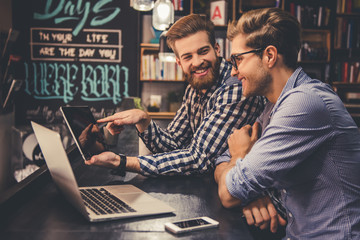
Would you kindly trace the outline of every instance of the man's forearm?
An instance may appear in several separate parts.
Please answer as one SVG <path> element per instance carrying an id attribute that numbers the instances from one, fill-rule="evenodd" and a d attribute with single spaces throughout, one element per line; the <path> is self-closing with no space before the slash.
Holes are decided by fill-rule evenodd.
<path id="1" fill-rule="evenodd" d="M 234 162 L 230 161 L 231 162 L 224 162 L 218 165 L 215 170 L 214 176 L 215 180 L 218 184 L 218 191 L 219 197 L 224 207 L 229 208 L 237 206 L 241 204 L 241 200 L 232 196 L 229 192 L 226 185 L 226 176 L 229 171 L 235 166 Z"/>

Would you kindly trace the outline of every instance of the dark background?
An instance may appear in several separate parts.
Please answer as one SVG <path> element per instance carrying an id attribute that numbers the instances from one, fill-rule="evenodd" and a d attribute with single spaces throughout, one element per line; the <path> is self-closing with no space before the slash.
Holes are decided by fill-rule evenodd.
<path id="1" fill-rule="evenodd" d="M 23 80 L 22 87 L 15 98 L 16 125 L 27 124 L 30 119 L 39 122 L 53 123 L 62 119 L 58 108 L 63 105 L 87 105 L 91 107 L 94 113 L 98 115 L 110 114 L 121 105 L 121 99 L 131 96 L 137 96 L 138 91 L 137 80 L 137 70 L 139 38 L 139 13 L 129 6 L 129 1 L 117 0 L 100 0 L 96 1 L 90 0 L 61 0 L 57 1 L 47 0 L 12 0 L 12 13 L 13 28 L 21 33 L 11 49 L 13 54 L 21 57 L 20 61 L 12 62 L 9 72 L 14 78 Z M 97 61 L 93 62 L 83 61 L 77 57 L 68 61 L 46 60 L 31 60 L 31 41 L 30 28 L 70 29 L 74 30 L 84 18 L 85 6 L 90 10 L 85 24 L 77 36 L 73 36 L 73 42 L 78 43 L 77 37 L 86 34 L 83 29 L 98 29 L 121 30 L 121 61 Z M 113 9 L 120 9 L 119 13 L 110 21 L 104 24 L 96 26 L 91 26 L 91 20 L 96 19 L 103 19 L 116 11 Z M 50 12 L 59 11 L 52 18 L 41 20 L 35 19 L 34 13 L 44 13 L 47 6 Z M 54 21 L 63 17 L 69 17 L 64 21 L 58 23 Z M 112 99 L 112 93 L 119 93 L 117 99 Z M 91 81 L 83 81 L 90 76 Z M 90 43 L 84 42 L 84 48 Z M 66 85 L 64 82 L 75 85 Z M 67 91 L 71 92 L 69 97 Z M 113 75 L 115 70 L 117 75 Z M 109 84 L 104 86 L 104 82 Z"/>

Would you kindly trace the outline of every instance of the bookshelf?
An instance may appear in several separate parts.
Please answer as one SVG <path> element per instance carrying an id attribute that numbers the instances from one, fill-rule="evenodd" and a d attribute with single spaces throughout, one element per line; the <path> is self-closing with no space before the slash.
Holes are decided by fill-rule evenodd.
<path id="1" fill-rule="evenodd" d="M 360 0 L 336 0 L 336 16 L 334 28 L 333 57 L 333 80 L 332 84 L 334 89 L 343 101 L 348 110 L 356 122 L 360 126 Z"/>
<path id="2" fill-rule="evenodd" d="M 140 52 L 140 56 L 141 60 L 140 67 L 140 81 L 158 81 L 179 82 L 184 82 L 181 68 L 174 62 L 160 62 L 158 56 L 159 48 L 159 44 L 144 43 L 140 44 Z"/>
<path id="3" fill-rule="evenodd" d="M 302 43 L 298 58 L 298 62 L 311 77 L 316 78 L 328 83 L 332 82 L 331 76 L 333 44 L 333 30 L 335 11 L 335 0 L 319 0 L 315 1 L 311 0 L 283 0 L 280 5 L 284 10 L 288 11 L 297 18 L 301 25 L 302 29 L 301 35 Z"/>

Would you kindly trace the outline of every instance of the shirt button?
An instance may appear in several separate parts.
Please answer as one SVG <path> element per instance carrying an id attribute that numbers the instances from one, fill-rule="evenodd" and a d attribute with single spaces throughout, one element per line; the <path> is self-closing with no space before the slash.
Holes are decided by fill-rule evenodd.
<path id="1" fill-rule="evenodd" d="M 290 213 L 288 214 L 291 219 L 292 217 L 294 216 Z"/>
<path id="2" fill-rule="evenodd" d="M 287 192 L 284 188 L 282 191 L 285 195 Z"/>

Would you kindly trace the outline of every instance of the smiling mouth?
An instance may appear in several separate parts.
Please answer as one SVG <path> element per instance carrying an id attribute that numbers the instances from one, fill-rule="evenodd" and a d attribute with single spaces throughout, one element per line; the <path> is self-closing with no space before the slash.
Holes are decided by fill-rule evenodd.
<path id="1" fill-rule="evenodd" d="M 207 74 L 209 68 L 202 68 L 204 69 L 199 69 L 195 71 L 192 71 L 192 73 L 196 75 L 201 75 L 199 76 Z"/>

